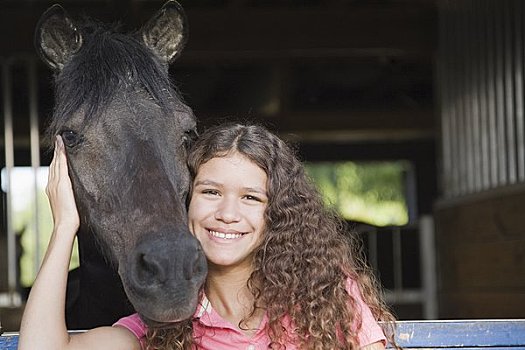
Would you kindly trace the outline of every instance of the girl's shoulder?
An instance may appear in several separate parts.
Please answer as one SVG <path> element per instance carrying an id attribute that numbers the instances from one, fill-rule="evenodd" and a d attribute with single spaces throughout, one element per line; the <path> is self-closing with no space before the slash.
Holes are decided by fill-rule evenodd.
<path id="1" fill-rule="evenodd" d="M 352 277 L 348 276 L 346 277 L 345 286 L 346 292 L 355 299 L 359 299 L 362 303 L 363 296 L 357 280 Z"/>
<path id="2" fill-rule="evenodd" d="M 145 323 L 141 319 L 139 315 L 136 313 L 129 316 L 124 317 L 120 319 L 115 323 L 114 322 L 113 327 L 119 327 L 127 329 L 129 331 L 139 340 L 144 338 L 146 334 L 148 329 Z"/>
<path id="3" fill-rule="evenodd" d="M 70 339 L 70 344 L 69 348 L 76 349 L 97 349 L 106 348 L 114 350 L 141 350 L 141 343 L 135 337 L 135 336 L 125 329 L 121 327 L 100 327 L 91 330 L 73 335 Z"/>
<path id="4" fill-rule="evenodd" d="M 354 299 L 356 310 L 360 316 L 361 325 L 354 323 L 354 326 L 358 331 L 358 337 L 359 343 L 362 347 L 365 346 L 376 343 L 382 343 L 383 347 L 386 343 L 386 338 L 384 333 L 378 322 L 372 313 L 370 308 L 366 303 L 363 297 L 361 289 L 358 283 L 355 279 L 348 277 L 345 285 L 347 293 Z"/>

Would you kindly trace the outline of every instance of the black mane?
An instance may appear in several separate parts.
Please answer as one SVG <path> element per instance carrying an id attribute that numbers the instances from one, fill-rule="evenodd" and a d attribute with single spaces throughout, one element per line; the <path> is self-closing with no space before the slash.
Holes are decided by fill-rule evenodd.
<path id="1" fill-rule="evenodd" d="M 72 115 L 81 109 L 85 115 L 84 122 L 88 123 L 95 120 L 114 98 L 117 92 L 130 87 L 131 83 L 139 85 L 166 112 L 170 110 L 170 100 L 173 100 L 175 92 L 170 82 L 167 65 L 161 62 L 139 39 L 137 33 L 131 36 L 118 31 L 116 26 L 108 28 L 99 23 L 86 19 L 79 29 L 82 33 L 83 43 L 80 49 L 57 75 L 55 83 L 56 101 L 54 115 L 48 131 L 52 137 L 56 134 Z"/>

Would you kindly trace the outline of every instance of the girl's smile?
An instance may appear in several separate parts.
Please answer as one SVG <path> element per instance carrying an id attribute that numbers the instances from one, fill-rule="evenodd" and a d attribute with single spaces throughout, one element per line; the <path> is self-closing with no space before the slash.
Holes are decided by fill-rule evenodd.
<path id="1" fill-rule="evenodd" d="M 213 237 L 216 238 L 223 240 L 232 240 L 240 238 L 243 236 L 243 233 L 233 232 L 222 232 L 221 230 L 213 229 L 208 229 L 209 234 Z"/>

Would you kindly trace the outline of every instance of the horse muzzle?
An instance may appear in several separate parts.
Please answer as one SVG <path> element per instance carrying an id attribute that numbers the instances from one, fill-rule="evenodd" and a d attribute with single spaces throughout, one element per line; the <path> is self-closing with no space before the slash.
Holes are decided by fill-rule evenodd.
<path id="1" fill-rule="evenodd" d="M 136 311 L 145 318 L 157 322 L 171 322 L 186 319 L 192 316 L 198 303 L 199 293 L 207 274 L 207 261 L 199 242 L 185 229 L 178 232 L 171 232 L 174 230 L 164 230 L 159 233 L 152 233 L 144 234 L 126 259 L 126 263 L 119 265 L 119 271 L 127 294 Z"/>

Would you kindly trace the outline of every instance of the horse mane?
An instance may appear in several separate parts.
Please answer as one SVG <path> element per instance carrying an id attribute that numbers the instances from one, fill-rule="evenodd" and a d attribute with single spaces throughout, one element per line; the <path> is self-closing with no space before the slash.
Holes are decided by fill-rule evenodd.
<path id="1" fill-rule="evenodd" d="M 82 35 L 83 43 L 79 51 L 73 55 L 62 71 L 58 72 L 55 78 L 55 106 L 54 115 L 47 132 L 53 137 L 70 118 L 75 113 L 80 110 L 84 115 L 84 124 L 96 121 L 118 92 L 130 88 L 131 83 L 140 85 L 144 90 L 162 109 L 166 113 L 170 113 L 173 100 L 181 100 L 180 96 L 170 81 L 167 64 L 162 62 L 154 53 L 141 42 L 137 33 L 126 34 L 119 31 L 119 25 L 115 24 L 110 27 L 90 19 L 85 18 L 77 27 Z"/>

